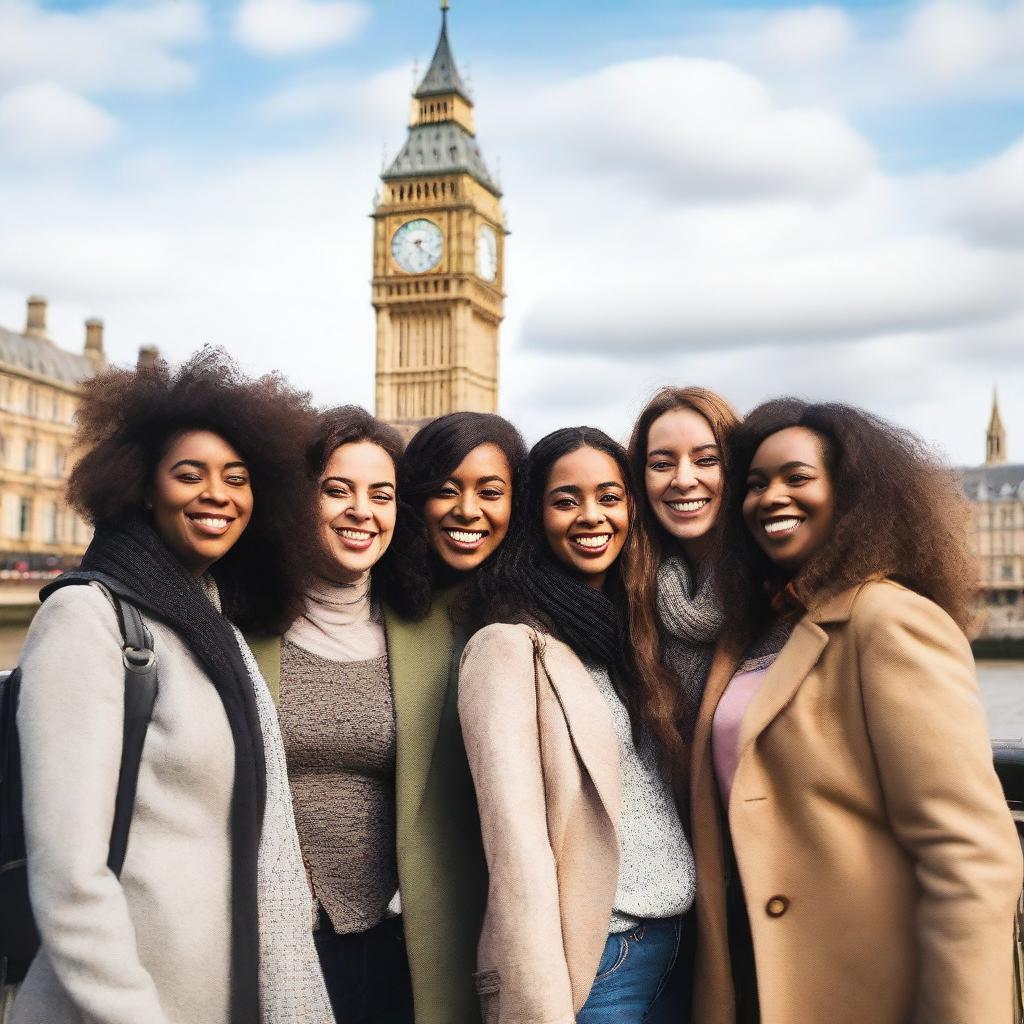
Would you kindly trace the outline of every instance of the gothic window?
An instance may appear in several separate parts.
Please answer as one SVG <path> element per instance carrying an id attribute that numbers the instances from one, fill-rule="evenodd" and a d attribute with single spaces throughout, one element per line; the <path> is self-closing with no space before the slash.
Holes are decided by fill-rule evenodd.
<path id="1" fill-rule="evenodd" d="M 21 498 L 19 510 L 19 537 L 26 538 L 30 536 L 32 521 L 32 500 L 29 498 Z"/>

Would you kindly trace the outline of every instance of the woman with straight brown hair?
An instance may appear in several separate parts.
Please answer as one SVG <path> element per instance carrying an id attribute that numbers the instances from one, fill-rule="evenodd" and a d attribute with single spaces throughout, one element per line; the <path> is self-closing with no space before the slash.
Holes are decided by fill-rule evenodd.
<path id="1" fill-rule="evenodd" d="M 679 682 L 673 711 L 685 737 L 689 738 L 723 618 L 711 570 L 711 555 L 720 511 L 728 440 L 739 419 L 725 398 L 708 389 L 697 387 L 664 387 L 651 398 L 636 421 L 629 444 L 630 465 L 637 485 L 638 517 L 651 542 L 641 550 L 636 568 L 641 598 L 637 603 L 638 615 L 654 618 L 644 627 L 659 629 L 663 661 Z M 686 758 L 678 760 L 675 774 L 681 775 Z"/>

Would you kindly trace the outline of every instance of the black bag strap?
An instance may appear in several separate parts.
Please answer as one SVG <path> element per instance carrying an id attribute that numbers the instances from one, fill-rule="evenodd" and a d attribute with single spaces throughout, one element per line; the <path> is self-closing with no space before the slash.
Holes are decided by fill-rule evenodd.
<path id="1" fill-rule="evenodd" d="M 144 745 L 158 689 L 157 660 L 151 635 L 133 599 L 134 595 L 116 581 L 100 573 L 80 571 L 66 573 L 42 589 L 40 597 L 43 601 L 56 590 L 68 585 L 96 584 L 104 590 L 114 606 L 122 638 L 122 659 L 125 671 L 123 742 L 107 865 L 115 875 L 120 876 L 126 853 Z"/>

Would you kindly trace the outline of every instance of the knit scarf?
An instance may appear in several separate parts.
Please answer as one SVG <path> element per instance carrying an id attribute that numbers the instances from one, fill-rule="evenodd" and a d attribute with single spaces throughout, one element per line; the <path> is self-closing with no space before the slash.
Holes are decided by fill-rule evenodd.
<path id="1" fill-rule="evenodd" d="M 154 529 L 138 514 L 114 522 L 99 524 L 82 562 L 82 569 L 103 572 L 133 592 L 141 609 L 174 630 L 208 674 L 222 702 L 234 742 L 234 780 L 230 813 L 231 871 L 231 1024 L 250 1024 L 261 1019 L 259 988 L 259 925 L 257 905 L 257 861 L 266 796 L 266 770 L 260 722 L 252 682 L 231 624 L 210 602 L 200 584 L 171 552 Z"/>
<path id="2" fill-rule="evenodd" d="M 697 582 L 688 564 L 681 555 L 670 555 L 660 564 L 657 576 L 657 611 L 663 630 L 662 661 L 678 679 L 684 702 L 681 726 L 686 736 L 690 733 L 696 718 L 713 655 L 714 645 L 722 628 L 724 616 L 717 600 L 713 576 L 710 572 Z"/>

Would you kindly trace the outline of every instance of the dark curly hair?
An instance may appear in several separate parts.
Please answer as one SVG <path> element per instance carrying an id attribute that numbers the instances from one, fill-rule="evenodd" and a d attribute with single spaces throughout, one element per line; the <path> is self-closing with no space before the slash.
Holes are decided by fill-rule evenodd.
<path id="1" fill-rule="evenodd" d="M 243 630 L 271 634 L 281 632 L 297 614 L 313 554 L 296 549 L 315 534 L 308 504 L 296 499 L 307 491 L 303 453 L 316 416 L 307 394 L 295 390 L 277 373 L 254 379 L 245 375 L 222 349 L 207 346 L 174 370 L 164 360 L 136 369 L 109 369 L 86 381 L 77 414 L 76 446 L 86 452 L 71 472 L 67 487 L 68 500 L 81 515 L 97 526 L 141 512 L 158 463 L 177 435 L 189 430 L 207 430 L 219 435 L 242 455 L 249 470 L 254 499 L 252 518 L 236 544 L 212 567 L 226 615 Z"/>
<path id="2" fill-rule="evenodd" d="M 374 567 L 371 576 L 374 595 L 407 618 L 420 620 L 430 609 L 431 589 L 422 569 L 427 557 L 427 541 L 420 522 L 398 490 L 397 520 L 393 536 L 385 554 Z M 319 500 L 319 481 L 333 453 L 344 444 L 370 442 L 381 448 L 391 459 L 397 474 L 403 451 L 403 441 L 398 431 L 359 406 L 347 405 L 323 411 L 319 414 L 313 439 L 307 448 L 306 467 L 313 489 L 312 502 L 315 509 Z"/>
<path id="3" fill-rule="evenodd" d="M 785 397 L 755 407 L 733 434 L 721 544 L 719 581 L 729 637 L 748 639 L 763 630 L 771 616 L 770 593 L 790 581 L 803 605 L 810 607 L 871 578 L 888 577 L 937 603 L 966 631 L 972 624 L 978 569 L 968 541 L 970 509 L 955 473 L 915 434 L 858 408 L 840 404 L 817 404 Z M 788 582 L 756 542 L 745 525 L 742 510 L 749 467 L 760 444 L 771 435 L 790 427 L 806 427 L 821 438 L 827 472 L 834 491 L 834 519 L 830 538 Z"/>
<path id="4" fill-rule="evenodd" d="M 580 657 L 605 665 L 630 717 L 636 737 L 644 726 L 656 740 L 664 765 L 675 773 L 686 761 L 686 744 L 678 726 L 678 685 L 673 675 L 661 664 L 659 635 L 652 610 L 641 607 L 645 599 L 639 587 L 638 572 L 650 542 L 637 516 L 637 491 L 625 448 L 598 428 L 583 426 L 559 429 L 540 439 L 530 452 L 525 492 L 513 518 L 507 542 L 496 552 L 493 571 L 482 578 L 481 592 L 485 602 L 484 619 L 493 622 L 526 622 L 537 625 L 569 645 Z M 604 588 L 598 591 L 578 579 L 552 552 L 543 527 L 544 498 L 552 467 L 557 460 L 585 447 L 607 454 L 616 463 L 626 487 L 630 527 L 620 558 L 610 568 Z"/>
<path id="5" fill-rule="evenodd" d="M 423 536 L 427 536 L 423 513 L 427 499 L 438 491 L 465 458 L 477 447 L 493 443 L 506 457 L 512 474 L 511 487 L 513 515 L 520 500 L 523 484 L 527 453 L 525 442 L 516 427 L 507 420 L 495 414 L 472 412 L 456 412 L 435 419 L 423 426 L 408 443 L 399 466 L 398 488 L 404 502 L 408 505 Z M 422 565 L 421 571 L 431 589 L 444 584 L 450 572 L 428 543 L 427 556 Z M 473 573 L 479 587 L 480 576 L 490 572 L 494 559 L 493 555 Z M 467 612 L 472 606 L 472 597 L 467 595 L 461 612 Z"/>

